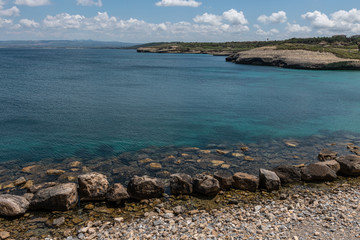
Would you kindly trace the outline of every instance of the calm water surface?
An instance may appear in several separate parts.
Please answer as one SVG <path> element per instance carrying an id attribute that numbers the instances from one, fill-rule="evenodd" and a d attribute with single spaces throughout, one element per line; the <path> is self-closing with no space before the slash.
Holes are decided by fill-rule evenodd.
<path id="1" fill-rule="evenodd" d="M 301 137 L 338 131 L 360 133 L 360 72 L 352 71 L 310 71 L 239 65 L 225 62 L 225 58 L 206 55 L 149 54 L 137 53 L 133 50 L 53 49 L 40 50 L 0 49 L 0 161 L 15 159 L 27 161 L 48 158 L 64 158 L 84 152 L 95 155 L 135 150 L 149 146 L 203 146 L 213 143 L 223 143 L 250 142 L 262 139 Z"/>

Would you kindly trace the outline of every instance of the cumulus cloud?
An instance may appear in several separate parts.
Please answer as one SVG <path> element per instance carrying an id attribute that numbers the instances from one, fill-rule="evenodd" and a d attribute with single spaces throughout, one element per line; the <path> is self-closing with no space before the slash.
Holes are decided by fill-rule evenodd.
<path id="1" fill-rule="evenodd" d="M 206 13 L 202 14 L 204 15 L 199 15 L 194 18 L 194 22 L 199 23 L 205 23 L 213 25 L 221 25 L 222 23 L 222 17 L 217 15 Z"/>
<path id="2" fill-rule="evenodd" d="M 96 6 L 101 7 L 102 5 L 102 0 L 95 1 L 93 0 L 77 0 L 77 5 L 88 6 Z"/>
<path id="3" fill-rule="evenodd" d="M 317 28 L 330 28 L 334 26 L 335 25 L 334 21 L 330 20 L 327 15 L 318 11 L 313 11 L 315 12 L 307 12 L 307 13 L 302 15 L 302 18 L 310 21 L 313 26 Z"/>
<path id="4" fill-rule="evenodd" d="M 235 25 L 237 24 L 241 24 L 243 25 L 248 24 L 248 22 L 244 15 L 242 11 L 237 12 L 235 9 L 231 9 L 223 13 L 223 18 L 231 23 Z"/>
<path id="5" fill-rule="evenodd" d="M 31 28 L 35 28 L 39 27 L 39 23 L 38 23 L 33 20 L 25 19 L 21 19 L 19 22 L 19 24 L 25 27 Z"/>
<path id="6" fill-rule="evenodd" d="M 203 3 L 193 0 L 161 0 L 154 5 L 164 7 L 174 6 L 191 7 L 198 7 Z"/>
<path id="7" fill-rule="evenodd" d="M 43 21 L 44 26 L 50 28 L 54 28 L 73 29 L 77 29 L 81 27 L 82 23 L 85 19 L 85 17 L 80 15 L 71 15 L 67 13 L 64 13 L 60 14 L 55 15 L 57 16 L 52 16 L 48 15 Z"/>
<path id="8" fill-rule="evenodd" d="M 0 28 L 10 27 L 13 23 L 12 20 L 8 19 L 6 19 L 0 18 Z"/>
<path id="9" fill-rule="evenodd" d="M 286 30 L 292 33 L 302 33 L 311 32 L 311 28 L 307 26 L 301 26 L 298 24 L 293 24 L 287 23 L 287 25 Z"/>
<path id="10" fill-rule="evenodd" d="M 270 16 L 262 15 L 258 17 L 258 21 L 262 23 L 269 24 L 267 23 L 276 24 L 283 23 L 287 21 L 287 19 L 286 12 L 282 11 L 278 11 L 280 12 L 272 13 Z"/>
<path id="11" fill-rule="evenodd" d="M 15 6 L 11 8 L 7 9 L 3 9 L 3 7 L 0 3 L 0 16 L 9 16 L 7 17 L 14 16 L 19 16 L 20 12 L 20 10 Z"/>
<path id="12" fill-rule="evenodd" d="M 16 0 L 15 3 L 17 5 L 23 5 L 32 7 L 39 6 L 49 5 L 50 3 L 50 1 L 48 0 Z"/>
<path id="13" fill-rule="evenodd" d="M 259 25 L 255 24 L 254 23 L 254 27 L 258 30 L 256 30 L 256 35 L 267 36 L 271 36 L 275 34 L 278 34 L 279 32 L 279 30 L 275 29 L 276 28 L 271 29 L 268 31 L 264 31 Z"/>

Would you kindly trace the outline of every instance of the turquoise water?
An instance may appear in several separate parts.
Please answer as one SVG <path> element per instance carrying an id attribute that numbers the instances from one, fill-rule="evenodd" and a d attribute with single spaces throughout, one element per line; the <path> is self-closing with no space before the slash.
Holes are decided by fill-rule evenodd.
<path id="1" fill-rule="evenodd" d="M 156 54 L 137 53 L 133 50 L 57 49 L 0 49 L 0 162 L 15 159 L 27 161 L 48 158 L 62 158 L 82 154 L 94 156 L 110 155 L 125 151 L 135 150 L 150 146 L 203 146 L 213 143 L 226 143 L 249 142 L 273 138 L 304 137 L 316 134 L 332 133 L 338 131 L 360 133 L 360 71 L 311 71 L 240 65 L 225 62 L 225 58 L 206 55 Z"/>

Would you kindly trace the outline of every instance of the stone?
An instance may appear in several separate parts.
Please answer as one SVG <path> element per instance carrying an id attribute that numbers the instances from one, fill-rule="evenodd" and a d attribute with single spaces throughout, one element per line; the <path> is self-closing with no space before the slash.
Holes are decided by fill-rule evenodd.
<path id="1" fill-rule="evenodd" d="M 116 183 L 110 187 L 106 195 L 106 200 L 112 202 L 120 203 L 129 198 L 130 198 L 130 196 L 127 191 L 127 190 L 123 185 L 119 183 Z"/>
<path id="2" fill-rule="evenodd" d="M 146 163 L 152 162 L 153 160 L 149 158 L 144 158 L 146 159 L 139 160 L 139 163 L 143 164 Z"/>
<path id="3" fill-rule="evenodd" d="M 128 192 L 131 198 L 138 200 L 154 198 L 160 198 L 164 192 L 165 188 L 163 183 L 158 179 L 156 178 L 152 178 L 146 175 L 141 177 L 135 175 L 130 181 L 128 185 Z"/>
<path id="4" fill-rule="evenodd" d="M 71 168 L 75 168 L 80 166 L 81 164 L 81 162 L 79 161 L 74 161 L 70 163 L 69 166 Z"/>
<path id="5" fill-rule="evenodd" d="M 55 186 L 56 185 L 58 184 L 55 182 L 47 182 L 43 183 L 34 185 L 31 185 L 31 186 L 27 188 L 30 193 L 35 193 L 41 189 Z"/>
<path id="6" fill-rule="evenodd" d="M 52 169 L 48 169 L 46 172 L 47 175 L 60 175 L 65 173 L 65 171 L 64 170 Z"/>
<path id="7" fill-rule="evenodd" d="M 154 169 L 161 169 L 162 167 L 163 166 L 159 163 L 158 163 L 152 162 L 154 163 L 150 163 L 148 166 L 149 168 Z"/>
<path id="8" fill-rule="evenodd" d="M 238 189 L 243 190 L 254 192 L 257 190 L 259 184 L 259 180 L 256 176 L 245 173 L 239 172 L 238 172 L 233 175 L 233 177 L 234 181 L 233 186 Z"/>
<path id="9" fill-rule="evenodd" d="M 340 170 L 340 164 L 335 160 L 328 160 L 326 161 L 317 163 L 317 164 L 327 166 L 333 170 L 336 172 L 334 173 L 338 173 Z"/>
<path id="10" fill-rule="evenodd" d="M 360 156 L 354 155 L 347 155 L 349 156 L 341 157 L 336 161 L 340 164 L 340 169 L 339 174 L 346 176 L 360 176 Z"/>
<path id="11" fill-rule="evenodd" d="M 221 165 L 224 164 L 224 161 L 220 160 L 211 160 L 212 165 L 216 167 Z"/>
<path id="12" fill-rule="evenodd" d="M 231 151 L 226 150 L 222 150 L 218 149 L 217 151 L 216 149 L 216 153 L 217 153 L 221 155 L 225 155 L 229 153 Z"/>
<path id="13" fill-rule="evenodd" d="M 294 166 L 290 165 L 281 165 L 277 167 L 273 169 L 273 170 L 280 179 L 282 184 L 292 183 L 301 181 L 301 173 L 300 169 Z"/>
<path id="14" fill-rule="evenodd" d="M 22 169 L 22 172 L 26 173 L 30 173 L 34 171 L 35 169 L 41 167 L 38 165 L 33 165 L 25 167 Z"/>
<path id="15" fill-rule="evenodd" d="M 65 217 L 58 217 L 60 218 L 53 219 L 52 224 L 54 226 L 58 227 L 64 224 L 65 222 Z"/>
<path id="16" fill-rule="evenodd" d="M 321 161 L 335 160 L 337 156 L 337 152 L 327 149 L 322 149 L 318 155 L 318 160 Z"/>
<path id="17" fill-rule="evenodd" d="M 265 189 L 268 191 L 279 190 L 279 189 L 281 185 L 281 181 L 280 179 L 275 172 L 264 169 L 260 169 L 259 172 L 259 185 L 260 187 Z"/>
<path id="18" fill-rule="evenodd" d="M 337 177 L 336 173 L 334 170 L 327 166 L 319 163 L 315 163 L 307 166 L 301 170 L 302 176 L 302 180 L 305 181 L 332 181 L 336 179 Z"/>
<path id="19" fill-rule="evenodd" d="M 20 188 L 23 189 L 27 189 L 31 188 L 34 184 L 34 181 L 33 180 L 29 180 Z"/>
<path id="20" fill-rule="evenodd" d="M 244 156 L 244 160 L 247 161 L 254 161 L 254 158 L 250 156 Z"/>
<path id="21" fill-rule="evenodd" d="M 0 231 L 0 239 L 6 239 L 10 237 L 10 233 L 6 231 Z"/>
<path id="22" fill-rule="evenodd" d="M 173 212 L 177 215 L 181 214 L 185 212 L 185 207 L 179 205 L 173 208 Z"/>
<path id="23" fill-rule="evenodd" d="M 79 192 L 80 200 L 91 201 L 96 201 L 105 200 L 107 192 L 109 188 L 109 183 L 106 176 L 102 174 L 94 172 L 90 173 L 88 173 L 78 176 L 79 190 Z"/>
<path id="24" fill-rule="evenodd" d="M 22 185 L 26 183 L 26 181 L 25 177 L 21 177 L 19 178 L 14 181 L 14 185 L 17 186 L 18 186 Z"/>
<path id="25" fill-rule="evenodd" d="M 220 192 L 220 186 L 219 181 L 212 176 L 211 175 L 203 174 L 197 174 L 194 178 L 193 183 L 194 187 L 194 191 L 207 196 L 213 196 Z"/>
<path id="26" fill-rule="evenodd" d="M 65 211 L 71 209 L 77 205 L 78 199 L 77 185 L 74 183 L 65 183 L 63 184 L 59 184 L 52 187 L 44 188 L 41 189 L 36 192 L 31 202 L 31 208 L 36 209 L 41 209 L 53 211 Z"/>
<path id="27" fill-rule="evenodd" d="M 227 189 L 231 188 L 234 181 L 233 177 L 231 172 L 222 170 L 221 170 L 214 173 L 214 176 L 219 182 L 221 189 Z"/>
<path id="28" fill-rule="evenodd" d="M 13 195 L 7 194 L 4 194 L 0 195 L 0 215 L 10 217 L 22 215 L 27 211 L 29 207 L 29 203 L 24 197 L 20 196 Z"/>
<path id="29" fill-rule="evenodd" d="M 171 194 L 176 195 L 181 195 L 179 194 L 185 195 L 192 194 L 193 190 L 192 178 L 190 175 L 182 173 L 176 173 L 178 174 L 173 174 L 171 175 L 170 186 Z"/>
<path id="30" fill-rule="evenodd" d="M 237 158 L 245 157 L 244 156 L 244 154 L 240 153 L 232 153 L 231 156 Z"/>

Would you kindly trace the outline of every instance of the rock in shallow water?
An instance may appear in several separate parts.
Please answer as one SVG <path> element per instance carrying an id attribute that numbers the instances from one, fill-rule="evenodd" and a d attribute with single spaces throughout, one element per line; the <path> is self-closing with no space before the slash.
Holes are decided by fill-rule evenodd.
<path id="1" fill-rule="evenodd" d="M 234 181 L 232 173 L 228 171 L 221 170 L 214 173 L 214 176 L 219 182 L 221 189 L 227 189 L 231 188 Z"/>
<path id="2" fill-rule="evenodd" d="M 276 174 L 275 172 L 264 169 L 260 169 L 259 172 L 259 186 L 269 191 L 278 190 L 279 190 L 281 183 L 280 179 Z"/>
<path id="3" fill-rule="evenodd" d="M 150 177 L 145 175 L 145 176 L 140 177 L 138 176 L 134 176 L 130 181 L 128 185 L 128 192 L 131 198 L 133 198 L 139 200 L 145 199 L 156 198 L 161 197 L 164 192 L 164 185 L 159 179 L 153 178 Z"/>
<path id="4" fill-rule="evenodd" d="M 194 182 L 193 180 L 194 186 L 194 191 L 204 195 L 211 196 L 215 196 L 220 190 L 220 186 L 219 181 L 212 176 L 211 175 L 203 174 L 197 174 L 194 178 Z"/>
<path id="5" fill-rule="evenodd" d="M 171 194 L 176 195 L 184 194 L 185 195 L 191 194 L 193 191 L 192 177 L 190 175 L 182 173 L 178 173 L 176 174 L 172 174 L 171 177 L 170 184 Z"/>
<path id="6" fill-rule="evenodd" d="M 307 181 L 331 181 L 336 180 L 337 176 L 335 171 L 329 167 L 321 163 L 315 163 L 309 165 L 302 169 L 301 174 L 302 172 L 302 180 Z"/>
<path id="7" fill-rule="evenodd" d="M 126 188 L 121 184 L 119 183 L 117 183 L 115 184 L 109 188 L 108 192 L 106 196 L 107 201 L 113 202 L 120 203 L 124 200 L 129 198 L 130 197 L 128 193 Z"/>
<path id="8" fill-rule="evenodd" d="M 344 175 L 345 176 L 360 176 L 360 156 L 354 155 L 347 155 L 349 156 L 341 157 L 336 161 L 340 164 L 340 174 Z"/>
<path id="9" fill-rule="evenodd" d="M 335 160 L 337 156 L 337 152 L 327 149 L 322 149 L 319 154 L 318 157 L 319 161 L 322 161 Z"/>
<path id="10" fill-rule="evenodd" d="M 24 197 L 13 195 L 7 194 L 3 194 L 5 195 L 0 195 L 0 215 L 3 216 L 7 216 L 9 217 L 21 215 L 25 213 L 29 207 L 29 203 Z"/>
<path id="11" fill-rule="evenodd" d="M 277 175 L 280 179 L 283 184 L 296 182 L 300 182 L 301 180 L 301 173 L 300 169 L 291 165 L 282 165 L 280 166 L 279 166 L 272 170 L 277 174 Z"/>
<path id="12" fill-rule="evenodd" d="M 257 189 L 259 184 L 259 180 L 256 176 L 245 173 L 240 172 L 236 172 L 233 177 L 234 181 L 233 186 L 238 189 L 243 190 L 245 190 L 255 192 Z"/>
<path id="13" fill-rule="evenodd" d="M 94 173 L 89 173 L 78 176 L 79 190 L 80 200 L 86 200 L 84 201 L 93 200 L 105 200 L 107 192 L 109 187 L 109 183 L 106 176 L 102 174 L 93 172 Z"/>

